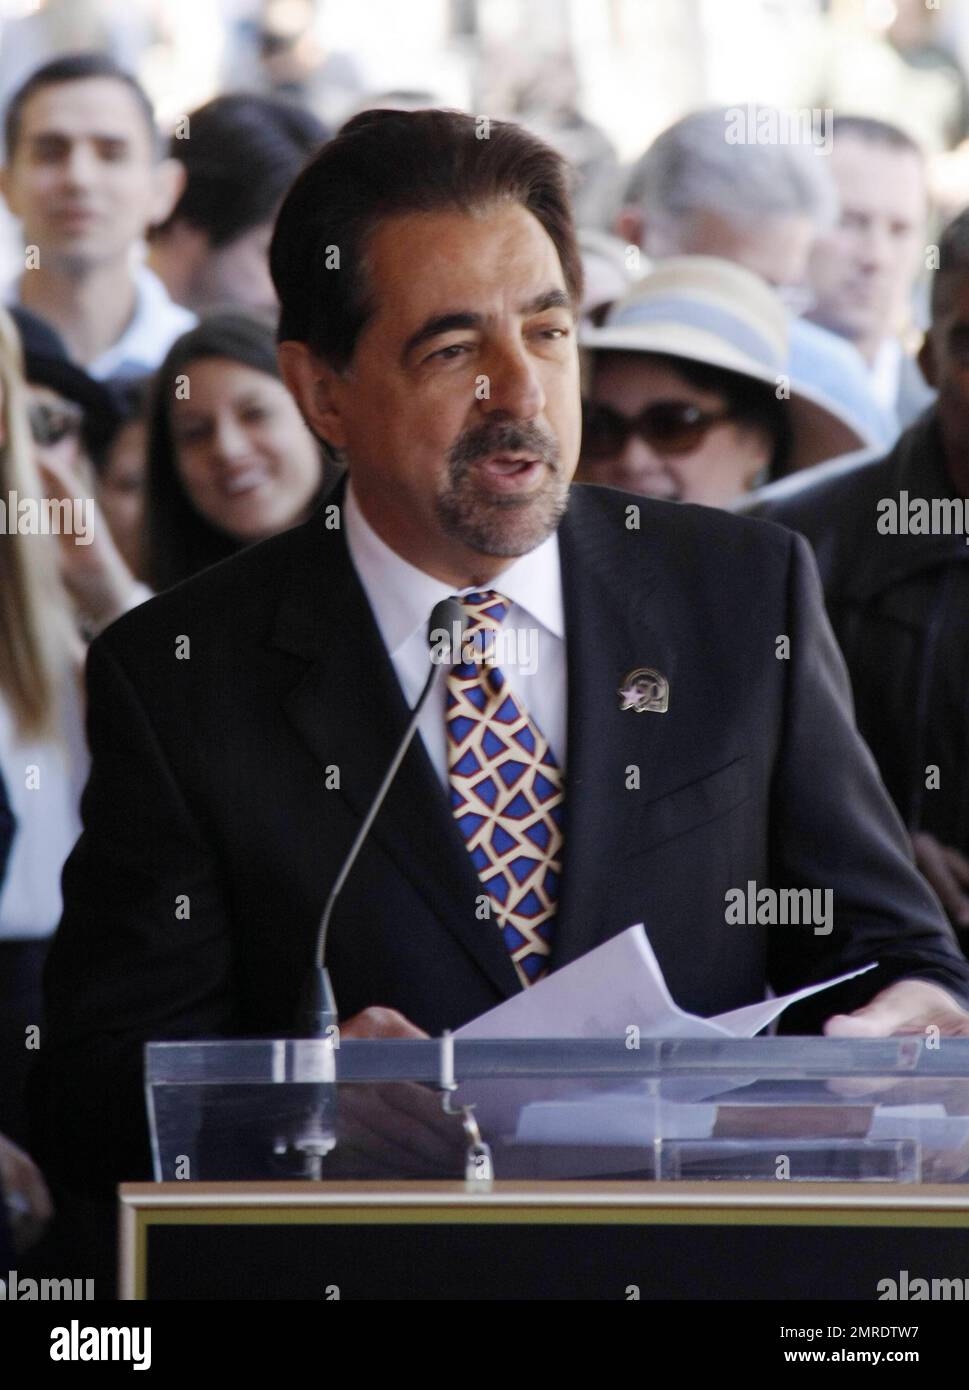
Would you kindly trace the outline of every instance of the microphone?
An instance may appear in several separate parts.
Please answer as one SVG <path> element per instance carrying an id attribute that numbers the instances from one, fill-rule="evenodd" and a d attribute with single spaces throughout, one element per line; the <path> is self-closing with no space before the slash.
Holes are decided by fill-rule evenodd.
<path id="1" fill-rule="evenodd" d="M 336 1001 L 325 962 L 327 937 L 334 906 L 410 745 L 440 667 L 460 664 L 462 640 L 468 624 L 465 610 L 457 599 L 449 597 L 438 602 L 431 612 L 427 633 L 432 663 L 427 679 L 399 745 L 328 895 L 317 934 L 314 964 L 303 992 L 300 1011 L 301 1036 L 325 1039 L 338 1020 Z"/>

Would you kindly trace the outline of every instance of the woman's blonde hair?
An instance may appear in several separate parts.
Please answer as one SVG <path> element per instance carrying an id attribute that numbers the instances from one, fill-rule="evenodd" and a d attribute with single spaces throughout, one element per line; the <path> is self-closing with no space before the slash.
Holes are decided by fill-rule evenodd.
<path id="1" fill-rule="evenodd" d="M 43 487 L 35 464 L 29 427 L 20 340 L 11 316 L 0 308 L 0 499 L 6 519 L 5 535 L 0 538 L 0 695 L 10 707 L 21 738 L 49 736 L 57 731 L 57 692 L 75 649 L 69 605 L 59 577 L 56 541 L 52 536 L 19 534 L 8 504 L 12 497 L 42 499 Z"/>

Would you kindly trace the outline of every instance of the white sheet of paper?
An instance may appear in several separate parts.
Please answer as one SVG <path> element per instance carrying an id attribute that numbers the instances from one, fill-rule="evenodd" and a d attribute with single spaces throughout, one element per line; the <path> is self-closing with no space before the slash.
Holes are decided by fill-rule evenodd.
<path id="1" fill-rule="evenodd" d="M 460 1028 L 454 1035 L 459 1038 L 569 1038 L 624 1037 L 627 1027 L 638 1026 L 642 1037 L 684 1038 L 751 1037 L 766 1026 L 790 1004 L 875 968 L 875 963 L 787 995 L 769 999 L 707 1019 L 683 1011 L 673 1002 L 642 923 L 638 923 Z"/>
<path id="2" fill-rule="evenodd" d="M 596 1095 L 581 1095 L 563 1100 L 536 1100 L 521 1107 L 514 1140 L 521 1144 L 544 1145 L 646 1147 L 659 1138 L 703 1140 L 712 1136 L 717 1115 L 716 1104 L 680 1104 L 645 1094 L 613 1091 Z M 867 1136 L 869 1141 L 913 1138 L 927 1149 L 956 1150 L 969 1145 L 969 1116 L 948 1116 L 943 1106 L 930 1104 L 898 1107 L 883 1106 L 875 1110 Z"/>
<path id="3" fill-rule="evenodd" d="M 658 1138 L 709 1139 L 713 1132 L 717 1111 L 714 1104 L 680 1104 L 644 1094 L 612 1092 L 563 1100 L 530 1102 L 521 1109 L 514 1140 L 520 1144 L 639 1147 L 648 1146 Z"/>
<path id="4" fill-rule="evenodd" d="M 959 1149 L 969 1144 L 969 1117 L 961 1115 L 949 1116 L 941 1103 L 904 1106 L 881 1106 L 875 1113 L 868 1137 L 873 1140 L 912 1137 L 930 1149 Z"/>

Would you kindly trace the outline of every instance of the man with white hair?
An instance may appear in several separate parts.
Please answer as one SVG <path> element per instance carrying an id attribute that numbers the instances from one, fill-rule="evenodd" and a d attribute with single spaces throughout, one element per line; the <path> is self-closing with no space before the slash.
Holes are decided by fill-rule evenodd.
<path id="1" fill-rule="evenodd" d="M 779 292 L 795 316 L 812 305 L 807 276 L 814 239 L 838 217 L 838 195 L 827 160 L 816 144 L 805 142 L 759 142 L 760 120 L 747 121 L 748 141 L 736 140 L 736 107 L 717 107 L 691 112 L 660 134 L 633 168 L 616 226 L 616 233 L 654 259 L 680 255 L 710 255 L 737 262 L 761 276 Z M 897 421 L 877 403 L 861 354 L 843 339 L 796 316 L 791 321 L 789 370 L 793 381 L 817 390 L 834 401 L 873 443 L 889 445 L 897 434 Z"/>

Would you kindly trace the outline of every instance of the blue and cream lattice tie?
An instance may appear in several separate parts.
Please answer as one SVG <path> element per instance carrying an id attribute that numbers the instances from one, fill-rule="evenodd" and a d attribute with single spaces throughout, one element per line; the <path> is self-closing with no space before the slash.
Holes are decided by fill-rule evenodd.
<path id="1" fill-rule="evenodd" d="M 516 696 L 493 658 L 493 645 L 511 605 L 506 597 L 489 590 L 469 593 L 459 599 L 469 620 L 464 636 L 465 649 L 472 641 L 479 659 L 448 668 L 446 714 L 452 810 L 475 867 L 492 900 L 501 934 L 523 986 L 536 982 L 547 970 L 560 882 L 562 853 L 563 776 L 547 741 Z M 482 659 L 490 649 L 493 660 Z"/>

